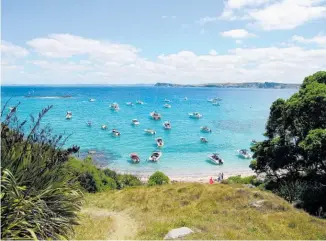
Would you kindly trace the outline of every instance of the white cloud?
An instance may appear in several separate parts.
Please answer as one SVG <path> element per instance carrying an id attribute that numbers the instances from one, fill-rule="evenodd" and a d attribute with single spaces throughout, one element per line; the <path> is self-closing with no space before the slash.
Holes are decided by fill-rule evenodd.
<path id="1" fill-rule="evenodd" d="M 309 21 L 326 17 L 326 7 L 324 4 L 325 0 L 254 0 L 230 0 L 226 2 L 223 12 L 220 17 L 221 19 L 230 20 L 249 20 L 251 25 L 255 25 L 264 30 L 289 29 L 295 28 Z"/>
<path id="2" fill-rule="evenodd" d="M 164 15 L 160 17 L 163 19 L 176 19 L 176 16 L 168 16 Z"/>
<path id="3" fill-rule="evenodd" d="M 254 37 L 255 35 L 248 32 L 247 30 L 243 29 L 235 29 L 231 30 L 219 33 L 222 34 L 220 35 L 224 37 L 237 38 L 237 39 L 242 38 Z"/>
<path id="4" fill-rule="evenodd" d="M 39 41 L 29 41 L 30 47 L 41 55 L 31 55 L 22 63 L 23 71 L 16 71 L 15 67 L 5 67 L 3 81 L 8 84 L 52 84 L 71 84 L 82 83 L 86 84 L 153 83 L 160 81 L 170 81 L 176 83 L 199 83 L 234 82 L 263 81 L 290 82 L 301 82 L 305 76 L 326 68 L 326 48 L 306 49 L 298 46 L 251 48 L 237 48 L 231 49 L 224 53 L 218 53 L 213 49 L 206 54 L 198 54 L 186 50 L 170 54 L 163 54 L 151 59 L 146 59 L 140 55 L 140 51 L 134 46 L 84 38 L 78 36 L 58 34 L 36 39 Z M 3 59 L 2 66 L 8 65 Z"/>
<path id="5" fill-rule="evenodd" d="M 21 58 L 27 56 L 29 54 L 28 50 L 24 48 L 2 40 L 1 43 L 1 51 L 3 55 L 11 57 L 16 57 Z"/>
<path id="6" fill-rule="evenodd" d="M 236 42 L 235 40 L 236 44 L 242 44 L 242 40 L 236 40 Z"/>
<path id="7" fill-rule="evenodd" d="M 292 41 L 306 44 L 312 43 L 320 45 L 325 45 L 326 47 L 326 35 L 318 34 L 318 35 L 312 38 L 304 38 L 303 36 L 299 36 L 295 35 L 292 37 Z"/>

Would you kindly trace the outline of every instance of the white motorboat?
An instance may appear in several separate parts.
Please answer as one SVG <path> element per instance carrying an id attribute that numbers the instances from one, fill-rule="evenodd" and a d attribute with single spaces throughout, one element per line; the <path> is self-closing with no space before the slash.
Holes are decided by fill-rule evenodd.
<path id="1" fill-rule="evenodd" d="M 168 130 L 171 129 L 171 123 L 169 121 L 165 121 L 163 124 L 164 129 Z"/>
<path id="2" fill-rule="evenodd" d="M 143 101 L 139 100 L 138 101 L 137 99 L 136 104 L 143 105 L 145 103 Z"/>
<path id="3" fill-rule="evenodd" d="M 113 129 L 111 133 L 113 137 L 114 136 L 120 136 L 120 132 L 118 130 L 114 129 Z"/>
<path id="4" fill-rule="evenodd" d="M 67 111 L 66 115 L 66 119 L 69 120 L 72 118 L 72 112 L 71 111 Z"/>
<path id="5" fill-rule="evenodd" d="M 212 131 L 209 127 L 205 126 L 202 126 L 201 129 L 202 132 L 207 133 L 211 133 Z"/>
<path id="6" fill-rule="evenodd" d="M 131 102 L 126 102 L 126 105 L 129 106 L 133 106 L 133 103 Z"/>
<path id="7" fill-rule="evenodd" d="M 92 98 L 88 100 L 90 101 L 88 102 L 95 102 L 96 100 Z"/>
<path id="8" fill-rule="evenodd" d="M 206 138 L 202 137 L 200 137 L 200 141 L 203 143 L 207 143 L 208 142 Z"/>
<path id="9" fill-rule="evenodd" d="M 110 105 L 111 110 L 118 111 L 120 109 L 119 105 L 115 102 Z"/>
<path id="10" fill-rule="evenodd" d="M 164 99 L 164 102 L 170 103 L 171 101 L 172 100 L 166 99 Z"/>
<path id="11" fill-rule="evenodd" d="M 238 156 L 242 158 L 249 159 L 251 158 L 251 155 L 248 150 L 244 149 L 239 149 L 241 150 L 237 150 Z"/>
<path id="12" fill-rule="evenodd" d="M 102 130 L 106 130 L 107 128 L 107 126 L 103 124 L 101 127 Z"/>
<path id="13" fill-rule="evenodd" d="M 164 104 L 164 108 L 171 108 L 171 105 L 169 104 Z"/>
<path id="14" fill-rule="evenodd" d="M 157 147 L 163 147 L 164 146 L 164 142 L 162 138 L 161 137 L 157 137 L 159 138 L 156 138 Z"/>
<path id="15" fill-rule="evenodd" d="M 160 120 L 161 119 L 161 115 L 155 111 L 153 112 L 151 112 L 150 115 L 152 118 L 152 119 L 156 120 Z"/>
<path id="16" fill-rule="evenodd" d="M 138 125 L 141 123 L 136 119 L 132 119 L 131 124 L 134 125 Z"/>
<path id="17" fill-rule="evenodd" d="M 198 112 L 192 112 L 194 113 L 189 113 L 189 117 L 191 118 L 198 119 L 202 117 L 202 115 Z"/>
<path id="18" fill-rule="evenodd" d="M 91 121 L 88 121 L 87 124 L 87 126 L 91 127 L 92 125 Z"/>
<path id="19" fill-rule="evenodd" d="M 207 99 L 208 102 L 214 102 L 214 99 Z"/>
<path id="20" fill-rule="evenodd" d="M 253 139 L 251 142 L 251 145 L 254 145 L 258 144 L 258 141 L 257 141 Z"/>
<path id="21" fill-rule="evenodd" d="M 131 153 L 130 155 L 130 159 L 134 162 L 132 163 L 139 163 L 140 161 L 140 159 L 137 153 Z"/>
<path id="22" fill-rule="evenodd" d="M 161 159 L 162 153 L 161 151 L 154 151 L 148 159 L 148 161 L 156 162 L 159 161 L 160 157 Z"/>
<path id="23" fill-rule="evenodd" d="M 144 129 L 144 130 L 146 134 L 155 135 L 156 133 L 156 131 L 152 129 Z"/>
<path id="24" fill-rule="evenodd" d="M 224 160 L 220 158 L 218 153 L 214 153 L 208 156 L 209 159 L 213 164 L 220 165 L 224 163 Z"/>

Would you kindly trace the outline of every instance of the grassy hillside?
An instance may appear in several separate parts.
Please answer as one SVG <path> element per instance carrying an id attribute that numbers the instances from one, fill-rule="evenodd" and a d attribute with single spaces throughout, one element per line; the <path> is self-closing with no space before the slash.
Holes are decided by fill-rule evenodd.
<path id="1" fill-rule="evenodd" d="M 75 239 L 109 239 L 113 237 L 117 239 L 163 239 L 164 235 L 171 229 L 186 226 L 193 229 L 195 233 L 186 237 L 186 239 L 294 239 L 326 239 L 326 220 L 317 219 L 300 210 L 295 209 L 289 204 L 274 194 L 244 187 L 239 184 L 230 185 L 222 184 L 209 185 L 209 184 L 180 183 L 160 186 L 128 188 L 120 191 L 109 191 L 93 194 L 87 194 L 83 212 L 81 216 L 81 225 L 77 227 Z M 265 200 L 260 207 L 252 207 L 252 203 L 259 200 Z M 111 217 L 108 222 L 103 221 Z M 117 227 L 126 227 L 121 229 Z"/>

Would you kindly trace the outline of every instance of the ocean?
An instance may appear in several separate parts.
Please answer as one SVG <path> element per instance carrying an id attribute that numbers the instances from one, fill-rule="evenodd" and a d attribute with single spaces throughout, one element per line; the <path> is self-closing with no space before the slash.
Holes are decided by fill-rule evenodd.
<path id="1" fill-rule="evenodd" d="M 9 107 L 21 102 L 17 114 L 20 120 L 29 119 L 30 114 L 35 116 L 46 106 L 53 105 L 53 107 L 43 120 L 42 124 L 48 124 L 52 127 L 55 134 L 71 135 L 65 146 L 74 145 L 80 146 L 80 157 L 84 157 L 89 150 L 97 151 L 94 157 L 98 164 L 122 172 L 143 175 L 149 175 L 158 169 L 171 176 L 199 176 L 208 175 L 220 172 L 233 173 L 249 171 L 250 159 L 238 158 L 236 150 L 241 149 L 249 149 L 251 140 L 263 140 L 264 129 L 269 113 L 270 104 L 278 98 L 289 98 L 297 89 L 254 89 L 220 88 L 177 88 L 146 86 L 114 86 L 74 87 L 6 86 L 1 88 L 1 98 L 2 104 L 10 98 Z M 158 149 L 154 139 L 158 137 L 162 137 L 165 143 L 164 147 L 160 148 L 163 154 L 158 163 L 152 163 L 146 161 L 153 151 Z M 224 160 L 224 165 L 214 165 L 207 161 L 207 156 L 216 151 Z M 138 153 L 141 159 L 139 164 L 132 164 L 128 155 L 133 152 Z M 149 117 L 151 111 L 158 111 L 162 116 L 162 120 L 156 122 Z M 199 112 L 204 116 L 200 119 L 190 119 L 188 113 Z M 220 106 L 215 106 L 206 99 L 221 97 Z M 116 101 L 120 106 L 120 110 L 116 112 L 111 110 L 109 105 Z M 172 130 L 164 130 L 162 123 L 167 120 L 171 122 Z M 148 128 L 156 130 L 156 136 L 145 135 L 144 130 Z M 203 126 L 207 126 L 212 129 L 212 133 L 203 133 L 199 130 Z M 121 137 L 114 137 L 110 134 L 112 129 L 119 129 Z M 165 98 L 171 100 L 171 108 L 163 108 Z M 138 119 L 141 125 L 137 126 L 131 125 L 131 119 Z M 71 111 L 73 116 L 71 120 L 66 120 L 66 111 Z M 200 143 L 201 135 L 207 139 L 208 143 Z M 108 130 L 101 130 L 102 124 L 108 125 Z M 136 100 L 140 100 L 145 103 L 141 105 L 135 104 Z M 125 104 L 129 101 L 134 103 L 133 107 Z M 72 98 L 58 98 L 68 94 Z M 92 121 L 92 127 L 86 126 L 88 121 Z M 29 94 L 38 98 L 25 98 Z M 89 98 L 94 98 L 95 102 L 90 102 Z"/>

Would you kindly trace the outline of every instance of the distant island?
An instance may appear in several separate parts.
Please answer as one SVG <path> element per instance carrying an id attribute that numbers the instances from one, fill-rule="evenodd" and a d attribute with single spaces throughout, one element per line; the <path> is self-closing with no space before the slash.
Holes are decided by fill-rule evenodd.
<path id="1" fill-rule="evenodd" d="M 220 83 L 200 84 L 190 84 L 184 85 L 180 84 L 164 83 L 156 83 L 155 86 L 162 87 L 208 87 L 229 88 L 254 88 L 275 89 L 295 89 L 299 88 L 300 84 L 279 83 L 273 82 L 246 82 L 244 83 Z"/>

